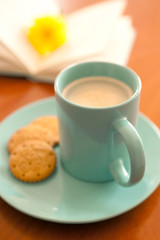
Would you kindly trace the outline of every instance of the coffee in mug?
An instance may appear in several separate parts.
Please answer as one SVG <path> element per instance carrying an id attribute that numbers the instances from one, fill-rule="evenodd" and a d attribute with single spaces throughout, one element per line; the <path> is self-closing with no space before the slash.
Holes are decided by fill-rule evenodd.
<path id="1" fill-rule="evenodd" d="M 70 101 L 76 104 L 88 107 L 108 107 L 116 105 L 126 101 L 127 100 L 133 95 L 133 92 L 131 88 L 126 84 L 116 79 L 110 77 L 98 76 L 95 76 L 91 77 L 81 78 L 70 83 L 65 87 L 62 93 L 65 98 Z"/>

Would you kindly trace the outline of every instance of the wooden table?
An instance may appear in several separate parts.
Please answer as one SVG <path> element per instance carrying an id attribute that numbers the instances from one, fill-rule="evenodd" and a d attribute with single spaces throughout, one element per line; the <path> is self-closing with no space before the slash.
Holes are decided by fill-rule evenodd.
<path id="1" fill-rule="evenodd" d="M 160 187 L 158 187 L 151 196 L 140 205 L 130 211 L 115 218 L 101 222 L 92 224 L 72 225 L 59 224 L 40 220 L 30 217 L 16 210 L 0 199 L 0 240 L 23 240 L 36 239 L 40 240 L 57 239 L 77 239 L 108 239 L 151 240 L 156 240 L 160 239 Z M 133 26 L 138 30 L 138 35 L 128 63 L 128 66 L 137 72 L 141 78 L 143 86 L 141 98 L 140 111 L 146 115 L 160 128 L 160 40 L 160 2 L 156 0 L 128 0 L 128 5 L 126 11 L 133 19 Z M 13 111 L 22 106 L 33 101 L 54 95 L 53 85 L 37 83 L 23 79 L 8 77 L 0 77 L 0 121 Z M 79 1 L 69 0 L 61 0 L 60 2 L 64 11 L 69 12 L 86 5 L 98 1 L 88 0 Z"/>

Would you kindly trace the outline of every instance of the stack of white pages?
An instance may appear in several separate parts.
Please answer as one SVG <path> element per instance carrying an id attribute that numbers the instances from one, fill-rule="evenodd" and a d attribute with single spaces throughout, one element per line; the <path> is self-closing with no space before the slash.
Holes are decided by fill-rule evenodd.
<path id="1" fill-rule="evenodd" d="M 136 37 L 136 32 L 132 25 L 132 19 L 128 16 L 124 15 L 125 8 L 128 3 L 124 0 L 115 0 L 105 1 L 85 7 L 66 16 L 67 34 L 67 40 L 65 44 L 57 49 L 47 56 L 41 56 L 33 47 L 28 40 L 25 33 L 25 29 L 30 25 L 32 20 L 39 17 L 47 15 L 53 15 L 60 12 L 60 8 L 54 0 L 6 0 L 0 2 L 0 75 L 24 76 L 33 80 L 48 82 L 53 82 L 57 74 L 68 65 L 84 61 L 107 61 L 117 63 L 126 66 Z"/>

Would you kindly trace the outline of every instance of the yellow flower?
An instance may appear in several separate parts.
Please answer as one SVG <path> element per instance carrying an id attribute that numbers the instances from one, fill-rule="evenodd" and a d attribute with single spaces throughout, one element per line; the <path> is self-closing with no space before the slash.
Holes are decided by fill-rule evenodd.
<path id="1" fill-rule="evenodd" d="M 47 16 L 40 18 L 36 19 L 34 25 L 29 28 L 28 34 L 28 38 L 30 42 L 37 51 L 39 53 L 43 55 L 45 55 L 45 54 L 53 51 L 60 46 L 65 43 L 66 39 L 66 27 L 64 18 L 62 15 L 58 15 L 56 16 Z"/>

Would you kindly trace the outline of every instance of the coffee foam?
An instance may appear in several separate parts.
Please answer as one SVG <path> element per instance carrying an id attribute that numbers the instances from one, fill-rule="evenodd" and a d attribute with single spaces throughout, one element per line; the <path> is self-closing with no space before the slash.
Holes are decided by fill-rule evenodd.
<path id="1" fill-rule="evenodd" d="M 100 76 L 97 76 L 93 77 L 87 77 L 79 79 L 76 80 L 67 85 L 64 89 L 62 93 L 65 98 L 74 103 L 78 105 L 89 107 L 107 107 L 117 105 L 129 99 L 133 94 L 133 92 L 129 86 L 121 81 L 113 78 Z"/>

